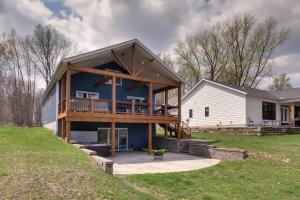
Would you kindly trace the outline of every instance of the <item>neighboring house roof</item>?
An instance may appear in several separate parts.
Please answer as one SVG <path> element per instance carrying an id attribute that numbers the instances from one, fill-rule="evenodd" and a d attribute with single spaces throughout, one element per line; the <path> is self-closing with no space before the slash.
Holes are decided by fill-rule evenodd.
<path id="1" fill-rule="evenodd" d="M 234 85 L 217 81 L 213 81 L 205 79 L 203 79 L 198 83 L 184 96 L 182 100 L 183 100 L 187 97 L 203 83 L 206 82 L 210 83 L 238 92 L 251 96 L 257 97 L 265 99 L 271 99 L 278 100 L 294 98 L 299 98 L 300 96 L 300 88 L 296 88 L 282 91 L 276 92 L 272 92 L 264 90 L 239 86 Z"/>
<path id="2" fill-rule="evenodd" d="M 55 85 L 55 84 L 62 76 L 66 72 L 67 68 L 67 63 L 69 62 L 77 64 L 77 63 L 81 65 L 79 66 L 95 67 L 101 64 L 103 64 L 112 60 L 111 50 L 123 51 L 127 48 L 135 44 L 139 50 L 139 54 L 141 58 L 150 57 L 154 59 L 154 62 L 151 64 L 152 70 L 154 66 L 156 69 L 155 70 L 162 73 L 170 79 L 179 82 L 184 83 L 184 80 L 172 69 L 168 66 L 155 54 L 137 39 L 133 39 L 128 41 L 107 47 L 98 50 L 92 51 L 75 56 L 63 59 L 59 63 L 55 72 L 50 82 L 46 88 L 43 99 L 47 96 L 50 91 Z M 147 70 L 146 70 L 144 75 L 148 75 Z"/>

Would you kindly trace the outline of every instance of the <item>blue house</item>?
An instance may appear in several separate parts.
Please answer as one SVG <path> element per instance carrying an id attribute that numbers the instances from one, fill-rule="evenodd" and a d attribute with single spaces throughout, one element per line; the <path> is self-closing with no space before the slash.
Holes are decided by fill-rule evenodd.
<path id="1" fill-rule="evenodd" d="M 156 123 L 165 128 L 165 135 L 169 134 L 179 139 L 184 138 L 189 134 L 183 126 L 183 122 L 181 122 L 181 86 L 183 81 L 179 76 L 138 40 L 134 39 L 129 41 L 94 51 L 61 60 L 53 77 L 45 92 L 43 101 L 42 112 L 42 122 L 44 126 L 55 131 L 57 136 L 61 137 L 69 142 L 80 143 L 107 144 L 110 148 L 111 156 L 115 156 L 115 152 L 144 147 L 148 148 L 149 154 L 152 149 L 152 139 L 156 132 Z M 177 90 L 178 105 L 170 105 L 168 102 L 168 94 L 170 90 Z M 156 105 L 156 98 L 159 93 L 164 93 L 164 102 Z"/>

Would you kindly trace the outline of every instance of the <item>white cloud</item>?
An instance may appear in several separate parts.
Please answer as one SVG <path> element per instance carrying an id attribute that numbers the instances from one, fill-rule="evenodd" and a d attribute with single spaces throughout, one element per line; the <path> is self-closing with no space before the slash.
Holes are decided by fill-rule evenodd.
<path id="1" fill-rule="evenodd" d="M 266 1 L 254 0 L 250 1 L 246 0 L 233 1 L 233 0 L 220 1 L 216 0 L 204 1 L 191 0 L 183 1 L 179 0 L 175 1 L 135 0 L 130 0 L 126 1 L 120 0 L 116 0 L 112 1 L 108 0 L 64 0 L 63 4 L 71 10 L 71 15 L 68 12 L 60 11 L 62 17 L 57 16 L 40 1 L 34 0 L 14 0 L 8 1 L 0 0 L 0 32 L 8 31 L 10 28 L 15 27 L 19 33 L 26 34 L 30 33 L 35 25 L 39 23 L 54 25 L 59 31 L 78 43 L 79 47 L 85 51 L 89 51 L 134 38 L 138 38 L 156 53 L 161 52 L 171 52 L 176 42 L 185 38 L 186 34 L 193 34 L 203 30 L 215 23 L 238 11 L 250 11 L 260 19 L 271 16 L 278 20 L 280 27 L 286 27 L 291 29 L 290 37 L 286 44 L 276 52 L 274 59 L 276 64 L 273 72 L 280 73 L 287 70 L 294 84 L 298 83 L 295 79 L 299 80 L 299 66 L 298 62 L 300 54 L 299 46 L 300 36 L 300 3 L 298 0 L 282 1 L 264 0 Z"/>

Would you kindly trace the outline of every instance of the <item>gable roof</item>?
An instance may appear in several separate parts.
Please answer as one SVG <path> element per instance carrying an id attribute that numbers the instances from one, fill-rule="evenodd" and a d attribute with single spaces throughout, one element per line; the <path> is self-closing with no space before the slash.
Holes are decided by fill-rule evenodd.
<path id="1" fill-rule="evenodd" d="M 208 79 L 203 79 L 198 83 L 184 96 L 182 100 L 183 100 L 188 96 L 195 90 L 203 83 L 206 82 L 223 87 L 240 93 L 251 96 L 267 99 L 271 99 L 278 100 L 279 98 L 272 92 L 271 92 L 264 90 L 252 88 L 250 88 L 239 86 L 234 85 L 217 81 L 207 80 Z"/>
<path id="2" fill-rule="evenodd" d="M 48 84 L 44 93 L 43 100 L 48 95 L 51 90 L 55 85 L 55 84 L 63 75 L 67 69 L 67 63 L 72 62 L 70 63 L 75 64 L 80 63 L 80 66 L 95 67 L 106 62 L 113 60 L 111 53 L 112 50 L 119 51 L 124 51 L 130 47 L 135 44 L 139 52 L 141 58 L 151 58 L 155 61 L 150 66 L 151 70 L 155 70 L 163 75 L 169 79 L 179 82 L 184 83 L 184 80 L 172 69 L 168 66 L 155 54 L 137 39 L 127 41 L 100 49 L 92 51 L 78 55 L 67 58 L 62 59 L 58 65 L 56 70 L 49 84 Z M 140 73 L 146 75 L 150 75 L 146 69 L 144 73 Z"/>

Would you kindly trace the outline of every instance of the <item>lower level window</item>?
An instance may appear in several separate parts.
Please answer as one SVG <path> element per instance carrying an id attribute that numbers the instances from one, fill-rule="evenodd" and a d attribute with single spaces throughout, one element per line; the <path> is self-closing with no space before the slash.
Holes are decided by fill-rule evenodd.
<path id="1" fill-rule="evenodd" d="M 263 120 L 276 120 L 276 105 L 275 103 L 267 102 L 262 102 L 262 110 Z"/>

